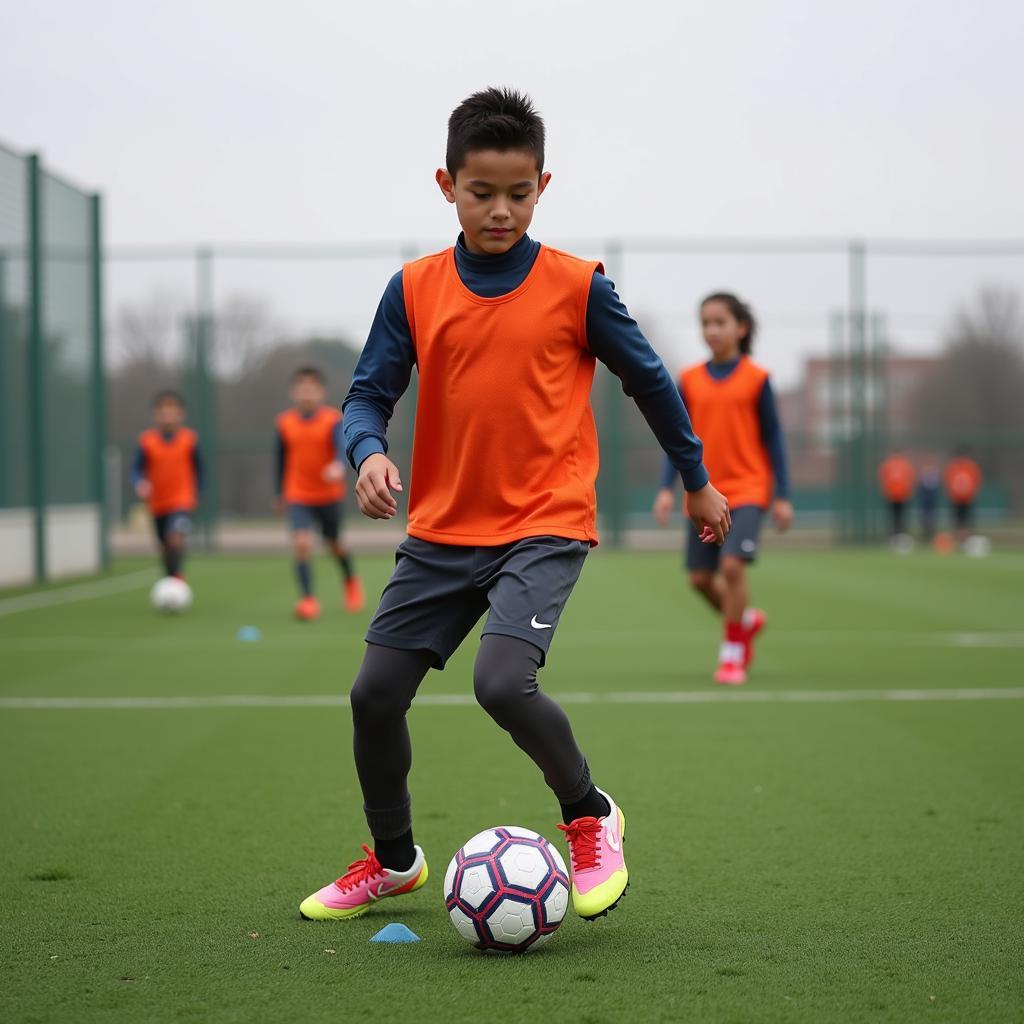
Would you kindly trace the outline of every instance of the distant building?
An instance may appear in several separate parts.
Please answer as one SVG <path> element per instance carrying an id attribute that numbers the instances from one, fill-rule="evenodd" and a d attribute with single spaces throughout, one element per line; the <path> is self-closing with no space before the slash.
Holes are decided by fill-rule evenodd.
<path id="1" fill-rule="evenodd" d="M 824 484 L 832 479 L 834 444 L 850 434 L 852 424 L 851 409 L 854 382 L 846 368 L 834 368 L 831 359 L 813 356 L 805 362 L 801 385 L 778 395 L 779 409 L 792 453 L 794 483 L 806 485 Z M 872 419 L 878 418 L 890 435 L 910 433 L 913 427 L 912 397 L 919 382 L 938 362 L 936 358 L 890 355 L 884 358 L 884 374 L 865 380 L 865 404 Z M 880 404 L 882 415 L 877 417 Z"/>

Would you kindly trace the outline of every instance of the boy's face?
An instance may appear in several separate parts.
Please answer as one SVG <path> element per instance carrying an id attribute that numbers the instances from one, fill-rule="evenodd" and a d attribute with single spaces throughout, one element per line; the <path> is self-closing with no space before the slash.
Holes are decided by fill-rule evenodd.
<path id="1" fill-rule="evenodd" d="M 295 380 L 291 385 L 290 396 L 293 403 L 302 413 L 309 413 L 314 411 L 322 405 L 326 397 L 324 386 L 315 378 L 308 376 L 303 376 Z"/>
<path id="2" fill-rule="evenodd" d="M 155 405 L 153 409 L 153 417 L 155 425 L 162 431 L 170 432 L 179 429 L 184 422 L 185 410 L 180 403 L 171 399 L 164 399 Z"/>
<path id="3" fill-rule="evenodd" d="M 455 204 L 468 249 L 475 254 L 500 254 L 508 251 L 528 230 L 538 200 L 550 180 L 550 172 L 539 173 L 535 156 L 523 150 L 483 150 L 468 152 L 463 168 L 459 169 L 454 180 L 444 168 L 437 169 L 435 178 L 448 202 Z"/>

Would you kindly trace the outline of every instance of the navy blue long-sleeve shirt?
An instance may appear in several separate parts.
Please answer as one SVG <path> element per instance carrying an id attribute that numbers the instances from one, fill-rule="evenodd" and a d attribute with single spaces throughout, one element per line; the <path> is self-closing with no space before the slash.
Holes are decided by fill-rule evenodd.
<path id="1" fill-rule="evenodd" d="M 789 496 L 789 483 L 782 427 L 770 382 L 766 377 L 758 402 L 758 411 L 761 439 L 768 453 L 775 479 L 774 497 L 785 499 Z M 705 364 L 711 376 L 718 380 L 724 380 L 740 365 L 738 359 L 725 363 L 709 362 Z M 678 474 L 674 466 L 666 458 L 663 462 L 659 485 L 663 488 L 674 488 Z M 679 394 L 685 404 L 684 388 L 679 383 Z"/>
<path id="2" fill-rule="evenodd" d="M 138 445 L 133 456 L 130 472 L 130 480 L 133 487 L 137 487 L 140 482 L 146 478 L 147 469 L 145 452 L 140 444 Z M 201 494 L 204 488 L 204 465 L 199 446 L 197 443 L 192 453 L 193 459 L 193 466 L 195 474 L 197 492 Z M 162 436 L 169 441 L 173 436 L 173 432 L 169 433 L 165 431 Z"/>
<path id="3" fill-rule="evenodd" d="M 703 451 L 672 378 L 617 295 L 612 282 L 603 273 L 595 272 L 590 288 L 586 319 L 587 343 L 591 353 L 619 377 L 625 393 L 635 401 L 688 491 L 700 490 L 709 480 L 702 461 Z M 405 308 L 401 270 L 391 278 L 380 303 L 343 406 L 343 426 L 347 458 L 356 470 L 370 454 L 387 452 L 386 430 L 396 403 L 408 386 L 416 357 Z M 540 243 L 525 236 L 503 255 L 479 255 L 471 253 L 460 236 L 455 248 L 456 268 L 463 283 L 479 297 L 494 298 L 516 290 L 526 277 L 540 251 Z"/>

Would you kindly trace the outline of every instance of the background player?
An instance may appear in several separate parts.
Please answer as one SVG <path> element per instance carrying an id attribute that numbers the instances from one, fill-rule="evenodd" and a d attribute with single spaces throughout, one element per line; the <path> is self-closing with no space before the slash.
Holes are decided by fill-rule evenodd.
<path id="1" fill-rule="evenodd" d="M 317 618 L 321 609 L 313 591 L 312 556 L 314 527 L 318 528 L 328 548 L 338 562 L 344 581 L 346 610 L 355 613 L 365 606 L 362 585 L 355 572 L 349 551 L 341 539 L 345 474 L 340 455 L 343 451 L 341 411 L 326 405 L 326 377 L 317 367 L 305 366 L 295 371 L 291 377 L 290 396 L 294 406 L 276 418 L 276 492 L 279 511 L 286 509 L 292 534 L 295 569 L 300 595 L 295 611 L 297 617 L 307 621 Z"/>
<path id="2" fill-rule="evenodd" d="M 750 607 L 746 566 L 756 559 L 759 529 L 764 512 L 770 505 L 775 524 L 781 532 L 790 527 L 794 510 L 788 498 L 788 479 L 782 430 L 767 372 L 749 359 L 757 326 L 750 308 L 731 293 L 715 293 L 701 303 L 700 316 L 704 339 L 711 352 L 711 360 L 686 369 L 679 378 L 679 392 L 705 445 L 705 461 L 712 478 L 728 499 L 732 515 L 732 529 L 721 548 L 702 544 L 697 530 L 687 530 L 686 565 L 692 587 L 723 617 L 724 635 L 714 679 L 718 684 L 735 685 L 746 682 L 746 670 L 752 659 L 754 638 L 766 623 L 764 611 Z M 668 525 L 675 502 L 674 489 L 679 472 L 666 459 L 653 511 L 658 524 Z"/>
<path id="3" fill-rule="evenodd" d="M 917 479 L 916 471 L 908 458 L 901 451 L 895 451 L 880 463 L 878 474 L 878 480 L 883 497 L 889 506 L 891 518 L 891 537 L 895 543 L 907 535 L 906 512 L 908 504 L 914 496 Z"/>
<path id="4" fill-rule="evenodd" d="M 977 462 L 971 458 L 967 449 L 963 447 L 948 464 L 944 472 L 944 484 L 947 496 L 952 507 L 956 541 L 961 544 L 967 539 L 973 526 L 973 515 L 974 503 L 982 482 L 982 471 Z"/>
<path id="5" fill-rule="evenodd" d="M 921 521 L 922 538 L 928 543 L 932 542 L 936 534 L 942 476 L 939 461 L 934 455 L 927 455 L 923 461 L 918 479 L 918 498 Z"/>
<path id="6" fill-rule="evenodd" d="M 559 803 L 571 857 L 573 906 L 583 918 L 599 917 L 616 905 L 628 881 L 622 850 L 623 815 L 609 795 L 597 789 L 564 711 L 539 689 L 536 677 L 596 533 L 597 438 L 589 397 L 597 357 L 619 376 L 685 480 L 689 512 L 710 540 L 722 541 L 730 523 L 726 501 L 708 482 L 698 442 L 673 382 L 597 264 L 540 245 L 525 234 L 551 175 L 544 171 L 544 125 L 528 98 L 508 90 L 487 89 L 463 102 L 450 118 L 446 163 L 435 179 L 464 229 L 451 249 L 407 264 L 387 286 L 344 405 L 346 451 L 360 475 L 355 489 L 362 513 L 374 519 L 393 519 L 402 487 L 398 467 L 387 458 L 386 424 L 416 365 L 419 381 L 406 540 L 367 636 L 366 654 L 351 693 L 355 760 L 374 847 L 343 876 L 302 901 L 301 915 L 319 920 L 356 917 L 382 896 L 411 892 L 427 880 L 424 853 L 414 844 L 408 780 L 412 753 L 405 715 L 428 669 L 441 668 L 483 615 L 487 616 L 474 670 L 477 700 L 539 768 Z"/>
<path id="7" fill-rule="evenodd" d="M 183 426 L 185 415 L 185 403 L 181 395 L 170 389 L 157 394 L 152 404 L 153 426 L 140 434 L 131 469 L 131 480 L 138 498 L 147 503 L 152 516 L 161 554 L 165 575 L 181 578 L 187 538 L 191 532 L 192 518 L 203 485 L 203 466 L 196 432 Z"/>

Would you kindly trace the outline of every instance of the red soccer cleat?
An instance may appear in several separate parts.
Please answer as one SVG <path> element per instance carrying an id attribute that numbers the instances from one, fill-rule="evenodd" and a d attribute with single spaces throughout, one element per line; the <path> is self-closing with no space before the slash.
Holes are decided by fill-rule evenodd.
<path id="1" fill-rule="evenodd" d="M 764 628 L 766 624 L 766 614 L 762 609 L 750 608 L 744 612 L 743 623 L 745 634 L 743 668 L 749 667 L 753 660 L 754 652 L 754 641 L 757 636 Z"/>
<path id="2" fill-rule="evenodd" d="M 345 581 L 345 592 L 344 603 L 346 611 L 350 613 L 356 613 L 363 610 L 365 603 L 364 593 L 361 581 L 358 577 L 352 577 Z"/>
<path id="3" fill-rule="evenodd" d="M 747 680 L 744 664 L 746 645 L 742 640 L 734 639 L 726 639 L 721 643 L 719 658 L 719 665 L 713 677 L 715 683 L 721 685 L 743 685 Z M 731 624 L 728 628 L 733 634 L 737 636 L 740 626 Z"/>
<path id="4" fill-rule="evenodd" d="M 737 662 L 721 662 L 714 675 L 714 682 L 719 685 L 729 685 L 734 686 L 744 684 L 747 680 L 747 675 L 742 665 Z"/>
<path id="5" fill-rule="evenodd" d="M 307 595 L 300 600 L 295 607 L 295 617 L 302 621 L 312 621 L 318 618 L 320 614 L 320 607 L 319 603 L 315 597 L 311 595 Z"/>

